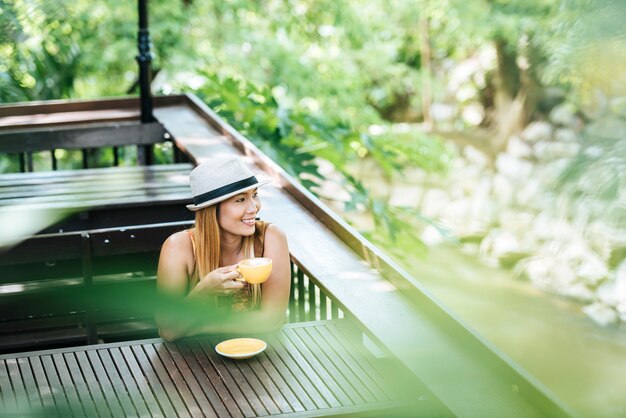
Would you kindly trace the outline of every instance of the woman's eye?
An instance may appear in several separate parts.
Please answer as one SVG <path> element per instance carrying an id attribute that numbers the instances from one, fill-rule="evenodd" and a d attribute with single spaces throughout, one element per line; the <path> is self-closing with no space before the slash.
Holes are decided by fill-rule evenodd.
<path id="1" fill-rule="evenodd" d="M 254 193 L 253 198 L 258 198 L 259 194 L 258 196 L 258 193 Z"/>
<path id="2" fill-rule="evenodd" d="M 244 202 L 245 200 L 245 198 L 239 198 L 241 199 L 237 199 L 236 202 Z"/>

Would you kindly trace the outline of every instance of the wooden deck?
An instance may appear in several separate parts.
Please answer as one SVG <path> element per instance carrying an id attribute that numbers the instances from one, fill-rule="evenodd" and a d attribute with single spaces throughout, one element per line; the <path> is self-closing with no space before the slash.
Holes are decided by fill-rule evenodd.
<path id="1" fill-rule="evenodd" d="M 45 416 L 103 416 L 228 417 L 291 416 L 295 417 L 314 416 L 369 415 L 410 413 L 414 416 L 442 416 L 446 413 L 425 387 L 415 379 L 410 392 L 418 402 L 409 407 L 408 399 L 402 399 L 407 392 L 399 389 L 386 373 L 384 360 L 377 359 L 350 338 L 350 331 L 343 320 L 302 323 L 285 326 L 279 333 L 261 336 L 269 346 L 263 353 L 247 360 L 233 360 L 219 356 L 214 350 L 215 345 L 227 336 L 185 339 L 172 344 L 156 339 L 0 356 L 0 404 L 6 414 L 30 413 Z"/>
<path id="2" fill-rule="evenodd" d="M 541 416 L 552 417 L 576 415 L 539 382 L 467 326 L 453 313 L 431 296 L 418 280 L 402 269 L 335 214 L 247 140 L 193 96 L 172 96 L 155 99 L 155 116 L 175 142 L 177 148 L 195 163 L 215 154 L 235 154 L 243 156 L 254 172 L 263 172 L 275 179 L 274 184 L 264 187 L 261 194 L 263 202 L 262 219 L 277 223 L 287 234 L 291 255 L 299 270 L 314 280 L 316 285 L 335 302 L 348 317 L 355 319 L 362 331 L 383 348 L 389 357 L 395 359 L 444 404 L 444 414 L 473 417 L 499 416 L 516 417 Z M 84 123 L 89 113 L 98 110 L 97 116 L 108 122 L 114 120 L 115 108 L 128 109 L 138 101 L 123 99 L 89 103 L 60 103 L 52 106 L 44 104 L 6 110 L 0 109 L 0 116 L 12 117 L 15 124 L 32 127 L 54 125 L 53 118 L 41 118 L 41 113 L 55 112 L 68 123 Z M 344 406 L 337 405 L 325 412 L 333 415 L 343 411 Z M 414 396 L 420 398 L 420 388 L 416 385 Z M 8 377 L 0 378 L 6 387 Z M 299 413 L 317 415 L 317 411 Z M 76 353 L 82 352 L 83 348 L 75 348 Z M 336 366 L 339 373 L 344 369 Z"/>

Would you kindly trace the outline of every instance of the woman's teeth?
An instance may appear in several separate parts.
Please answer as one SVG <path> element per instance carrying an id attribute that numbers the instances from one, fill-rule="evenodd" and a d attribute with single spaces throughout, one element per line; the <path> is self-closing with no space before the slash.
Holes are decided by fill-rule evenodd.
<path id="1" fill-rule="evenodd" d="M 242 220 L 243 223 L 247 225 L 251 226 L 255 224 L 255 220 L 253 219 L 249 219 L 251 220 Z"/>

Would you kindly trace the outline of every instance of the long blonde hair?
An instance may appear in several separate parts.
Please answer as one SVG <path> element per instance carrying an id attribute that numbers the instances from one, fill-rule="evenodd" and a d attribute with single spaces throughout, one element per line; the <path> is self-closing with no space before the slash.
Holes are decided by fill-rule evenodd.
<path id="1" fill-rule="evenodd" d="M 195 258 L 197 274 L 191 278 L 189 289 L 193 289 L 200 279 L 210 272 L 220 267 L 221 256 L 220 243 L 220 230 L 218 221 L 219 203 L 200 210 L 196 212 L 195 219 L 195 228 L 194 232 L 195 250 L 194 258 Z M 244 258 L 254 257 L 254 235 L 243 237 Z"/>

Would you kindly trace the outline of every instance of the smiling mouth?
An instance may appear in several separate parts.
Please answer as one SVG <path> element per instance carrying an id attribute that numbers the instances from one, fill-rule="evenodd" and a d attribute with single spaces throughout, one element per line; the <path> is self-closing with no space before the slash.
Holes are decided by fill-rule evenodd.
<path id="1" fill-rule="evenodd" d="M 253 218 L 251 219 L 245 219 L 241 221 L 243 223 L 248 226 L 254 226 L 255 224 L 255 219 Z"/>

